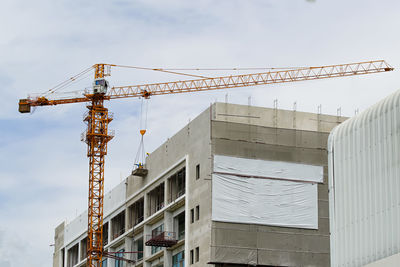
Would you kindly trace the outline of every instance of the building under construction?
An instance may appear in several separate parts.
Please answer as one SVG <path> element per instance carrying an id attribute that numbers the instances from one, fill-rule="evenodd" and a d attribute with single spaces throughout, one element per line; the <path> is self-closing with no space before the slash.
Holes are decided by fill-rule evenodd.
<path id="1" fill-rule="evenodd" d="M 114 258 L 103 258 L 103 266 L 163 266 L 167 267 L 186 266 L 330 266 L 330 252 L 327 167 L 327 140 L 331 130 L 346 119 L 342 117 L 225 103 L 215 103 L 207 109 L 148 156 L 144 167 L 146 171 L 132 175 L 104 196 L 103 248 Z M 67 224 L 62 223 L 55 230 L 55 246 L 53 267 L 86 266 L 87 212 Z"/>

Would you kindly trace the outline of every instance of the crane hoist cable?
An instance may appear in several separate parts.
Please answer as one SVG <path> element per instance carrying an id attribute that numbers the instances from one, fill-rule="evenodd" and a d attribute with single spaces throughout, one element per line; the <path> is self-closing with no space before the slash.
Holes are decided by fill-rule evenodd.
<path id="1" fill-rule="evenodd" d="M 135 158 L 134 165 L 134 169 L 139 169 L 144 168 L 144 166 L 146 162 L 146 153 L 144 145 L 144 136 L 147 131 L 147 118 L 149 102 L 149 101 L 150 100 L 143 97 L 141 98 L 140 117 L 140 130 L 139 128 L 140 136 L 140 141 L 137 153 Z"/>

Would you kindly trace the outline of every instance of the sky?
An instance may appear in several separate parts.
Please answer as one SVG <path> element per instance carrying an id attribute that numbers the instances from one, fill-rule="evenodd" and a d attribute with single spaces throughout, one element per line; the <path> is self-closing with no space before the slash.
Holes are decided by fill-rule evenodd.
<path id="1" fill-rule="evenodd" d="M 392 72 L 352 77 L 185 94 L 152 97 L 148 102 L 147 132 L 145 138 L 145 149 L 150 153 L 215 101 L 271 107 L 277 98 L 279 108 L 292 109 L 295 101 L 298 111 L 317 112 L 318 106 L 322 107 L 322 113 L 336 115 L 339 107 L 343 116 L 354 116 L 356 110 L 362 111 L 398 89 L 400 58 L 399 12 L 400 0 L 334 0 L 246 0 L 199 0 L 195 1 L 175 0 L 103 0 L 91 1 L 75 0 L 2 0 L 0 12 L 0 151 L 0 266 L 51 266 L 54 240 L 54 228 L 64 221 L 69 222 L 86 209 L 88 184 L 88 161 L 86 157 L 86 144 L 80 141 L 80 134 L 86 129 L 81 117 L 86 110 L 84 103 L 38 108 L 31 114 L 18 114 L 18 100 L 30 94 L 41 93 L 96 63 L 100 62 L 156 68 L 223 68 L 316 66 L 383 59 L 396 69 Z M 140 140 L 139 129 L 141 99 L 122 99 L 105 103 L 115 117 L 109 127 L 115 129 L 116 137 L 109 143 L 105 175 L 106 192 L 122 181 L 131 171 Z M 111 85 L 130 85 L 187 79 L 187 77 L 154 72 L 112 69 Z M 91 86 L 91 76 L 66 89 L 71 91 L 80 90 Z M 201 75 L 217 76 L 227 74 L 223 71 L 195 72 Z M 238 70 L 228 74 L 239 74 Z"/>

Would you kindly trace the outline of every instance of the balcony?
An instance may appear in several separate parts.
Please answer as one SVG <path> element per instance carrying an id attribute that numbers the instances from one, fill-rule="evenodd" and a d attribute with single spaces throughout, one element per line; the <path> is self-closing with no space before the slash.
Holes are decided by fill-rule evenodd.
<path id="1" fill-rule="evenodd" d="M 176 236 L 175 232 L 167 232 L 166 231 L 152 235 L 147 235 L 147 240 L 145 243 L 146 246 L 167 247 L 170 247 L 175 245 L 177 242 Z"/>

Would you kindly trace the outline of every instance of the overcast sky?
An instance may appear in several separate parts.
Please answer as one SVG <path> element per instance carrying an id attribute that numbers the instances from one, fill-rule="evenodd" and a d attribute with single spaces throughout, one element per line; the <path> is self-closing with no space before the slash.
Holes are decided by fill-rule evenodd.
<path id="1" fill-rule="evenodd" d="M 86 145 L 80 141 L 80 133 L 86 129 L 81 117 L 86 108 L 84 104 L 37 108 L 33 114 L 18 114 L 17 109 L 18 100 L 30 94 L 43 92 L 93 64 L 100 62 L 150 67 L 192 68 L 314 66 L 383 59 L 396 68 L 400 66 L 400 22 L 399 17 L 400 1 L 396 0 L 314 0 L 237 0 L 157 1 L 153 0 L 85 1 L 57 0 L 2 0 L 0 14 L 0 266 L 52 266 L 52 259 L 54 228 L 64 220 L 70 221 L 87 208 L 88 162 L 86 155 Z M 148 131 L 145 142 L 146 151 L 152 151 L 215 101 L 226 101 L 246 105 L 250 96 L 252 105 L 272 107 L 274 99 L 278 99 L 278 108 L 291 109 L 295 101 L 299 111 L 317 112 L 317 107 L 321 104 L 323 113 L 335 114 L 340 106 L 343 115 L 353 116 L 356 109 L 363 110 L 398 89 L 399 74 L 395 72 L 317 81 L 200 93 L 161 96 L 150 99 L 148 114 Z M 116 131 L 116 136 L 109 144 L 109 154 L 106 161 L 106 191 L 110 190 L 130 173 L 139 142 L 139 113 L 140 101 L 136 99 L 113 100 L 106 104 L 115 115 L 115 119 L 109 126 Z M 110 81 L 112 85 L 121 85 L 170 81 L 184 77 L 140 71 L 115 71 Z M 80 90 L 91 85 L 90 77 L 67 90 Z M 222 72 L 208 72 L 207 75 L 222 75 Z"/>

